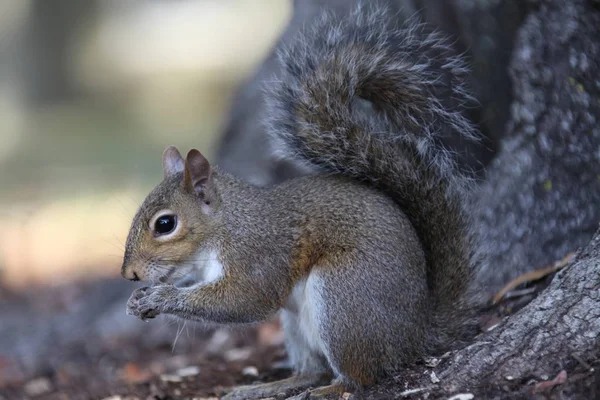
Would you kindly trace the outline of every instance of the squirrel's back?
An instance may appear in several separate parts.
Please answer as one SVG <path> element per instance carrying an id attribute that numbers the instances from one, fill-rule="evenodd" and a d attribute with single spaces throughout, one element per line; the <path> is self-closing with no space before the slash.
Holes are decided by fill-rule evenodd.
<path id="1" fill-rule="evenodd" d="M 465 210 L 465 190 L 470 180 L 458 170 L 452 155 L 442 144 L 441 139 L 450 134 L 475 140 L 476 132 L 463 114 L 463 107 L 471 101 L 463 86 L 467 70 L 445 40 L 412 20 L 401 26 L 381 7 L 360 6 L 347 18 L 326 14 L 289 47 L 279 53 L 284 72 L 279 80 L 270 84 L 269 95 L 271 118 L 269 125 L 278 152 L 322 171 L 342 175 L 376 188 L 394 200 L 408 217 L 416 231 L 426 258 L 428 292 L 431 308 L 427 346 L 432 352 L 460 341 L 472 327 L 470 293 L 474 264 L 469 220 Z"/>

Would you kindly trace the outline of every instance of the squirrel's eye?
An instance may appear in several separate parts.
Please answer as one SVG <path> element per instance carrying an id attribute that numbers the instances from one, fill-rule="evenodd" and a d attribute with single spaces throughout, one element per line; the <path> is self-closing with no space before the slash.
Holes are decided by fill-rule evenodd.
<path id="1" fill-rule="evenodd" d="M 154 225 L 154 230 L 157 234 L 162 235 L 170 233 L 174 230 L 177 224 L 177 220 L 175 215 L 166 215 L 159 217 L 156 221 Z"/>

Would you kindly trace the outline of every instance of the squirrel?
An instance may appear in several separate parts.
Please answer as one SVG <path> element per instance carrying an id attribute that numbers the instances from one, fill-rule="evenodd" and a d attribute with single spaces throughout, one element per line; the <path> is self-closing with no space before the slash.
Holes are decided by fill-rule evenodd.
<path id="1" fill-rule="evenodd" d="M 413 19 L 400 25 L 381 7 L 361 6 L 344 17 L 326 13 L 279 53 L 282 75 L 268 86 L 266 93 L 270 113 L 266 125 L 278 155 L 297 161 L 315 173 L 268 187 L 254 187 L 214 167 L 198 150 L 191 150 L 184 159 L 175 147 L 168 147 L 162 156 L 164 179 L 147 197 L 134 219 L 126 244 L 122 273 L 126 279 L 151 281 L 154 285 L 135 290 L 128 301 L 127 312 L 142 319 L 168 314 L 191 320 L 232 325 L 260 323 L 280 312 L 286 347 L 295 375 L 282 381 L 236 388 L 226 399 L 269 397 L 288 390 L 331 384 L 311 392 L 311 396 L 367 386 L 426 355 L 442 352 L 464 343 L 476 333 L 472 295 L 473 274 L 478 264 L 466 204 L 470 178 L 458 169 L 452 153 L 440 143 L 447 134 L 475 140 L 478 133 L 463 115 L 463 109 L 471 100 L 464 84 L 468 70 L 443 37 Z M 204 278 L 194 285 L 181 287 L 172 282 L 200 271 Z"/>

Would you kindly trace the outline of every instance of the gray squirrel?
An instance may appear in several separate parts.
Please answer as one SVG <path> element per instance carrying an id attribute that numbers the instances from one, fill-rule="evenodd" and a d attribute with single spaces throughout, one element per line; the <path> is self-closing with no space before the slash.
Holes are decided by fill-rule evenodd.
<path id="1" fill-rule="evenodd" d="M 186 319 L 223 324 L 249 324 L 266 321 L 280 311 L 286 347 L 295 372 L 291 378 L 276 382 L 237 388 L 225 398 L 244 399 L 273 396 L 287 390 L 308 388 L 333 381 L 331 385 L 310 392 L 312 397 L 368 385 L 427 354 L 435 354 L 465 343 L 476 331 L 473 294 L 473 276 L 478 264 L 464 196 L 469 187 L 469 177 L 457 169 L 453 155 L 439 141 L 447 134 L 473 139 L 478 135 L 462 113 L 470 98 L 463 84 L 468 71 L 443 38 L 413 20 L 401 26 L 383 8 L 362 5 L 345 18 L 325 13 L 288 47 L 279 51 L 284 75 L 267 87 L 270 115 L 267 125 L 277 154 L 300 163 L 316 173 L 267 188 L 253 187 L 211 165 L 198 150 L 191 150 L 184 159 L 175 147 L 168 147 L 163 154 L 164 180 L 149 194 L 134 219 L 126 245 L 122 274 L 126 279 L 151 281 L 154 285 L 135 290 L 127 305 L 127 312 L 144 320 L 165 313 Z M 200 270 L 204 275 L 201 283 L 185 287 L 174 286 L 172 282 Z"/>

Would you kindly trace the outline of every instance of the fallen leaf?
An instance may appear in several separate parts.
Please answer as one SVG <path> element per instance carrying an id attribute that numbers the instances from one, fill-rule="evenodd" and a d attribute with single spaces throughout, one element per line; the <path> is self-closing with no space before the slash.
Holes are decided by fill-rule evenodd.
<path id="1" fill-rule="evenodd" d="M 53 390 L 52 384 L 49 379 L 44 377 L 40 377 L 32 380 L 28 382 L 24 385 L 24 390 L 28 395 L 33 397 L 41 395 L 49 392 Z"/>
<path id="2" fill-rule="evenodd" d="M 198 375 L 200 372 L 200 368 L 197 366 L 190 366 L 179 369 L 176 374 L 182 377 L 189 377 Z"/>
<path id="3" fill-rule="evenodd" d="M 170 382 L 174 383 L 181 382 L 183 381 L 182 377 L 178 375 L 166 374 L 164 374 L 160 376 L 160 379 L 165 382 Z"/>
<path id="4" fill-rule="evenodd" d="M 480 329 L 484 332 L 489 332 L 496 328 L 502 321 L 502 318 L 494 315 L 492 316 L 488 316 L 486 319 L 482 318 L 481 326 Z"/>
<path id="5" fill-rule="evenodd" d="M 142 369 L 135 363 L 130 362 L 126 364 L 121 372 L 121 379 L 127 383 L 137 383 L 149 380 L 153 376 L 150 372 Z"/>
<path id="6" fill-rule="evenodd" d="M 250 347 L 245 347 L 241 348 L 237 348 L 231 349 L 225 352 L 224 357 L 228 362 L 235 361 L 242 361 L 248 359 L 252 353 L 252 348 Z"/>
<path id="7" fill-rule="evenodd" d="M 242 373 L 245 376 L 253 377 L 257 377 L 259 374 L 259 373 L 258 369 L 254 366 L 248 366 L 243 368 Z"/>
<path id="8" fill-rule="evenodd" d="M 541 382 L 535 385 L 533 389 L 533 393 L 537 393 L 537 392 L 549 390 L 556 386 L 561 385 L 565 383 L 567 379 L 567 371 L 563 370 L 558 373 L 554 379 Z"/>
<path id="9" fill-rule="evenodd" d="M 283 331 L 278 325 L 274 324 L 265 324 L 258 329 L 258 340 L 261 345 L 275 346 L 283 344 L 284 338 Z"/>

